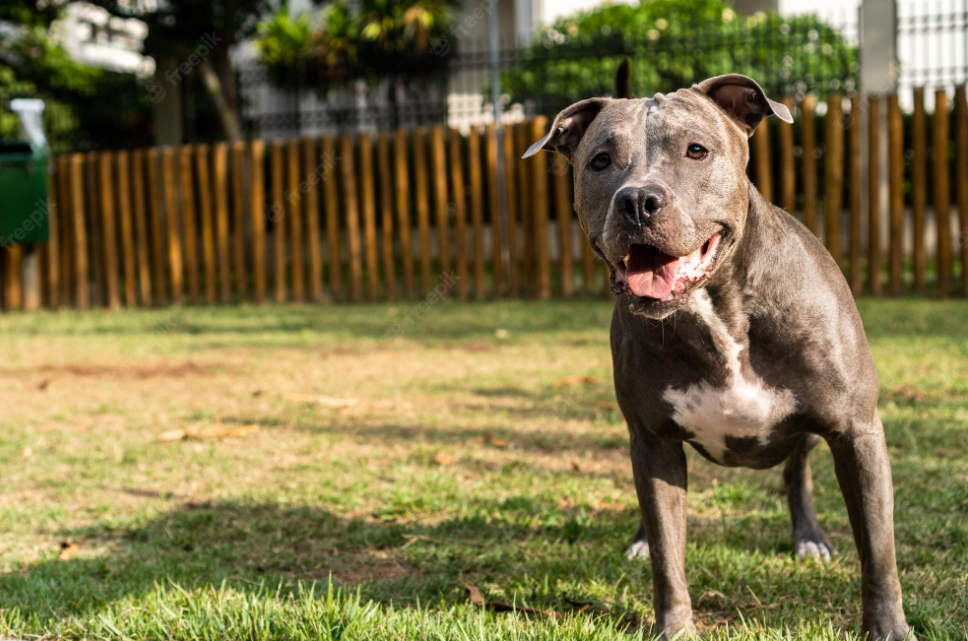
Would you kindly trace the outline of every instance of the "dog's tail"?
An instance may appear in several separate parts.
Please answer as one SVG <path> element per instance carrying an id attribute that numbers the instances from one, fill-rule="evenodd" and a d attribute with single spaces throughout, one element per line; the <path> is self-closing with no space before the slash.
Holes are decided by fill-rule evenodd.
<path id="1" fill-rule="evenodd" d="M 626 56 L 623 60 L 616 71 L 615 80 L 615 98 L 621 98 L 630 99 L 634 98 L 630 82 L 630 71 L 629 62 Z"/>

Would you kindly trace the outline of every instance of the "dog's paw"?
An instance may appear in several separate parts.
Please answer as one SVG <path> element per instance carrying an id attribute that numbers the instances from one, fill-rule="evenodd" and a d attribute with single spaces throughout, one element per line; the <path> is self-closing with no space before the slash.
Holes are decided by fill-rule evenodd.
<path id="1" fill-rule="evenodd" d="M 889 627 L 884 630 L 872 629 L 866 632 L 868 641 L 918 641 L 911 629 L 905 625 L 905 626 L 899 629 L 892 629 Z"/>
<path id="2" fill-rule="evenodd" d="M 638 559 L 642 559 L 649 560 L 649 546 L 646 541 L 638 540 L 629 545 L 625 552 L 625 556 L 627 560 L 632 561 Z"/>
<path id="3" fill-rule="evenodd" d="M 816 560 L 825 563 L 830 563 L 832 555 L 836 555 L 836 552 L 829 543 L 822 541 L 815 541 L 808 540 L 798 542 L 796 546 L 796 552 L 798 560 Z"/>

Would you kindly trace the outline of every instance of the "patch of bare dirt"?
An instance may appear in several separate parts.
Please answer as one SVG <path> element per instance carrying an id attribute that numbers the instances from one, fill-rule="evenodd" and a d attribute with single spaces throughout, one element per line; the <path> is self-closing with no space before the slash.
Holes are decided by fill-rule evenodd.
<path id="1" fill-rule="evenodd" d="M 35 385 L 42 391 L 49 386 L 51 377 L 106 378 L 116 377 L 142 380 L 156 378 L 178 378 L 186 376 L 198 376 L 212 374 L 215 368 L 208 366 L 202 366 L 190 361 L 179 363 L 134 364 L 117 366 L 75 363 L 63 365 L 43 365 L 32 368 L 0 368 L 0 377 L 21 378 L 28 376 L 34 377 L 38 376 L 45 377 Z"/>

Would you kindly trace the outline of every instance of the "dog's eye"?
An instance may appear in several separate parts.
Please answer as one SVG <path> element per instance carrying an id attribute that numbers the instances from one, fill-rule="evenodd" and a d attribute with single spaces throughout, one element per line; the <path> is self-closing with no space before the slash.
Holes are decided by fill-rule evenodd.
<path id="1" fill-rule="evenodd" d="M 608 167 L 612 163 L 608 154 L 603 152 L 596 155 L 591 161 L 590 165 L 594 170 L 599 171 L 603 170 Z"/>
<path id="2" fill-rule="evenodd" d="M 687 149 L 687 157 L 694 160 L 702 160 L 708 154 L 708 150 L 702 146 L 694 143 L 689 145 Z"/>

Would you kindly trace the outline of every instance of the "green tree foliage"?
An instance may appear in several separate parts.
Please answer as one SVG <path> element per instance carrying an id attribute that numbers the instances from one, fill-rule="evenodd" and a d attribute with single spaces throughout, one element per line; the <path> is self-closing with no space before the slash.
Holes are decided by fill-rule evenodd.
<path id="1" fill-rule="evenodd" d="M 47 100 L 47 119 L 48 135 L 54 143 L 77 127 L 90 125 L 104 109 L 94 108 L 91 104 L 108 93 L 105 89 L 109 86 L 113 98 L 118 99 L 118 75 L 99 69 L 84 66 L 71 59 L 65 50 L 49 36 L 51 24 L 60 16 L 62 5 L 52 2 L 39 3 L 26 0 L 6 0 L 0 7 L 0 23 L 4 24 L 0 32 L 0 137 L 9 138 L 17 136 L 19 125 L 16 115 L 2 110 L 10 98 L 17 97 L 41 96 Z"/>
<path id="2" fill-rule="evenodd" d="M 112 15 L 129 18 L 133 17 L 145 22 L 149 31 L 144 44 L 145 53 L 160 62 L 171 63 L 178 75 L 158 78 L 159 84 L 181 82 L 189 75 L 198 73 L 214 113 L 221 123 L 225 135 L 231 139 L 241 139 L 241 131 L 238 119 L 238 98 L 236 90 L 236 80 L 230 53 L 233 45 L 253 35 L 259 20 L 270 11 L 274 3 L 269 0 L 166 0 L 153 3 L 133 2 L 129 0 L 84 0 L 105 10 Z"/>
<path id="3" fill-rule="evenodd" d="M 323 9 L 316 25 L 308 15 L 291 18 L 284 4 L 271 19 L 261 23 L 256 43 L 260 62 L 268 71 L 273 82 L 286 86 L 312 86 L 323 92 L 352 80 L 365 79 L 374 83 L 387 76 L 424 77 L 438 73 L 445 68 L 452 54 L 454 0 L 365 0 L 355 3 L 344 0 L 334 0 Z"/>
<path id="4" fill-rule="evenodd" d="M 849 89 L 856 85 L 858 66 L 858 49 L 846 42 L 838 31 L 812 15 L 784 17 L 770 12 L 741 17 L 724 0 L 643 0 L 637 5 L 611 4 L 563 18 L 540 30 L 526 52 L 526 63 L 503 76 L 503 87 L 515 103 L 539 96 L 543 104 L 562 105 L 579 98 L 611 94 L 614 73 L 624 56 L 632 61 L 632 87 L 638 96 L 671 91 L 712 76 L 728 73 L 744 73 L 760 81 L 768 91 L 777 95 L 801 93 L 808 90 Z"/>

